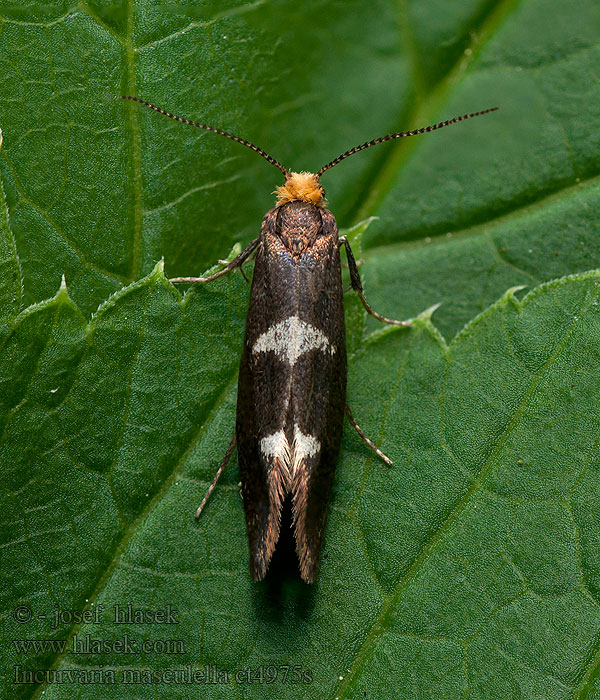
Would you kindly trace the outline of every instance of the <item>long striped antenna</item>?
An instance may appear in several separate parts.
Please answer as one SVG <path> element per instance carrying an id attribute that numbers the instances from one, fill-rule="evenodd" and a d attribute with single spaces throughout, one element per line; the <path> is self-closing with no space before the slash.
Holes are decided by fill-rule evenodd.
<path id="1" fill-rule="evenodd" d="M 343 153 L 321 168 L 316 174 L 318 179 L 325 171 L 330 169 L 346 158 L 358 152 L 379 144 L 384 142 L 390 140 L 427 133 L 456 123 L 468 119 L 486 114 L 498 110 L 498 106 L 484 110 L 456 117 L 436 124 L 410 131 L 399 132 L 380 137 L 352 148 Z"/>
<path id="2" fill-rule="evenodd" d="M 141 104 L 155 111 L 181 123 L 199 128 L 221 135 L 245 146 L 246 146 L 266 159 L 269 163 L 275 166 L 288 178 L 288 172 L 281 163 L 276 160 L 256 145 L 244 139 L 218 128 L 202 123 L 190 120 L 173 114 L 159 107 L 140 98 L 133 96 L 125 95 L 120 98 L 130 100 Z"/>

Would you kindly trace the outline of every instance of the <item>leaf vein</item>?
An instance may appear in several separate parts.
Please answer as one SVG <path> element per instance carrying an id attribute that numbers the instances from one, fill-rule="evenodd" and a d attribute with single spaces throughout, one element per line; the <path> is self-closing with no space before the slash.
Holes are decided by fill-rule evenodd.
<path id="1" fill-rule="evenodd" d="M 526 405 L 533 395 L 534 391 L 569 340 L 583 313 L 594 303 L 589 298 L 585 306 L 567 328 L 551 354 L 531 380 L 503 433 L 498 440 L 496 446 L 490 450 L 482 465 L 480 473 L 457 501 L 442 524 L 429 538 L 393 591 L 382 607 L 375 623 L 367 634 L 357 654 L 351 670 L 335 694 L 339 700 L 347 696 L 355 679 L 361 671 L 372 648 L 385 630 L 386 623 L 393 612 L 394 607 L 402 593 L 434 552 L 445 534 L 470 503 L 474 494 L 478 492 L 494 463 L 495 458 L 514 429 Z"/>
<path id="2" fill-rule="evenodd" d="M 197 432 L 190 440 L 188 447 L 176 462 L 171 472 L 166 478 L 162 486 L 130 525 L 124 532 L 122 537 L 115 547 L 114 556 L 97 582 L 91 593 L 87 596 L 88 602 L 93 603 L 98 599 L 113 573 L 121 564 L 129 542 L 139 527 L 145 520 L 166 494 L 178 476 L 178 471 L 186 460 L 194 446 L 198 443 L 205 432 L 212 417 L 217 413 L 231 391 L 234 383 L 237 379 L 237 374 L 224 386 L 222 391 L 214 402 L 206 420 L 202 422 Z M 84 623 L 74 624 L 70 626 L 67 637 L 64 651 L 56 654 L 50 670 L 57 669 L 68 652 L 72 638 Z M 35 689 L 31 696 L 32 700 L 39 697 L 45 692 L 48 681 L 44 680 Z M 61 607 L 57 603 L 57 608 Z"/>

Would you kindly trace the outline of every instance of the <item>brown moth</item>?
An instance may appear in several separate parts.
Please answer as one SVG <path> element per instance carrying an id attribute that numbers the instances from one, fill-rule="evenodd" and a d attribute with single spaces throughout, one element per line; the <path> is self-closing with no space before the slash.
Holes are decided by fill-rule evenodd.
<path id="1" fill-rule="evenodd" d="M 178 121 L 225 136 L 254 150 L 282 172 L 286 181 L 277 190 L 277 205 L 264 215 L 260 235 L 220 271 L 207 277 L 178 277 L 170 280 L 177 283 L 207 283 L 241 266 L 254 256 L 255 261 L 238 382 L 236 429 L 223 460 L 195 516 L 200 514 L 237 445 L 250 553 L 250 571 L 254 580 L 264 579 L 280 535 L 281 516 L 284 507 L 291 507 L 300 575 L 308 584 L 314 581 L 319 560 L 329 498 L 341 441 L 344 413 L 365 443 L 388 464 L 392 462 L 370 441 L 355 422 L 346 401 L 347 370 L 340 249 L 344 244 L 352 286 L 368 313 L 384 323 L 406 326 L 411 322 L 385 318 L 373 310 L 366 301 L 356 263 L 347 238 L 339 237 L 335 217 L 325 207 L 325 192 L 319 181 L 323 173 L 357 152 L 389 140 L 426 133 L 498 109 L 494 108 L 465 115 L 419 129 L 386 135 L 346 151 L 314 173 L 288 171 L 280 163 L 252 143 L 220 129 L 179 117 L 134 96 L 123 96 Z"/>

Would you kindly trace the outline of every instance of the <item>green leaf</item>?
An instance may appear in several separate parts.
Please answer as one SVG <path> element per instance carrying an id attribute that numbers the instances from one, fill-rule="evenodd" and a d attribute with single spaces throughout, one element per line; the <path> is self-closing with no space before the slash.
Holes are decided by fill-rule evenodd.
<path id="1" fill-rule="evenodd" d="M 5 98 L 0 106 L 0 124 L 6 138 L 0 166 L 30 302 L 52 296 L 64 272 L 74 300 L 87 315 L 113 291 L 145 275 L 163 256 L 169 275 L 192 274 L 212 264 L 237 242 L 254 238 L 281 174 L 250 151 L 217 136 L 176 123 L 117 96 L 134 93 L 186 117 L 206 121 L 249 138 L 293 169 L 315 169 L 351 146 L 376 136 L 498 104 L 499 112 L 428 135 L 382 145 L 349 159 L 323 177 L 331 207 L 343 227 L 377 213 L 380 217 L 365 239 L 366 281 L 372 301 L 388 316 L 411 317 L 442 301 L 437 321 L 448 338 L 510 286 L 539 282 L 600 265 L 596 244 L 598 150 L 596 91 L 599 13 L 596 2 L 557 3 L 556 14 L 546 0 L 433 2 L 376 3 L 319 1 L 297 4 L 284 0 L 193 5 L 114 1 L 5 4 L 0 15 L 0 80 Z"/>
<path id="2" fill-rule="evenodd" d="M 598 245 L 598 4 L 529 0 L 376 3 L 284 0 L 193 4 L 101 1 L 3 4 L 0 10 L 0 128 L 0 423 L 3 697 L 360 698 L 600 698 L 600 550 L 598 466 L 599 275 L 600 257 Z M 182 115 L 217 125 L 256 142 L 289 167 L 314 170 L 355 143 L 498 104 L 499 112 L 425 136 L 382 145 L 355 156 L 324 176 L 331 209 L 352 238 L 370 304 L 388 317 L 418 317 L 412 330 L 383 328 L 366 319 L 354 295 L 347 295 L 349 398 L 357 422 L 395 462 L 388 470 L 346 425 L 317 584 L 307 588 L 297 577 L 293 552 L 280 551 L 265 584 L 251 582 L 237 466 L 228 469 L 198 523 L 192 518 L 234 431 L 236 378 L 249 288 L 238 273 L 181 295 L 164 276 L 195 274 L 255 236 L 281 174 L 245 148 L 117 99 L 134 93 Z M 174 610 L 175 624 L 116 624 L 114 605 Z M 201 674 L 210 668 L 211 678 L 125 685 L 122 673 L 176 669 Z M 76 670 L 115 671 L 82 687 Z M 74 654 L 87 635 L 106 648 Z M 99 620 L 80 620 L 75 612 L 86 609 Z M 118 649 L 125 635 L 138 646 Z M 432 320 L 425 310 L 442 301 Z"/>
<path id="3" fill-rule="evenodd" d="M 1 282 L 0 287 L 0 329 L 4 332 L 3 322 L 15 315 L 20 309 L 23 294 L 20 263 L 14 239 L 9 224 L 8 215 L 2 183 L 0 181 L 0 278 Z M 0 130 L 0 148 L 2 144 L 2 134 Z"/>
<path id="4" fill-rule="evenodd" d="M 22 646 L 6 645 L 8 667 L 66 670 L 107 668 L 117 673 L 115 697 L 128 696 L 124 682 L 135 669 L 203 668 L 206 663 L 223 671 L 298 664 L 313 680 L 302 688 L 303 697 L 361 697 L 366 689 L 376 697 L 457 697 L 469 691 L 479 697 L 582 697 L 597 671 L 595 653 L 600 626 L 598 554 L 598 410 L 600 343 L 600 273 L 590 273 L 543 285 L 520 302 L 510 290 L 447 346 L 426 315 L 410 331 L 386 328 L 361 347 L 350 367 L 350 397 L 357 419 L 396 463 L 391 470 L 377 461 L 352 431 L 347 429 L 332 501 L 319 580 L 312 588 L 298 581 L 291 556 L 264 584 L 253 584 L 247 571 L 247 549 L 237 470 L 229 469 L 198 524 L 192 515 L 232 434 L 235 378 L 244 312 L 245 284 L 238 274 L 180 297 L 164 279 L 161 264 L 150 276 L 107 301 L 87 326 L 63 287 L 54 298 L 19 315 L 0 359 L 7 371 L 2 390 L 5 439 L 0 450 L 3 467 L 4 599 L 6 640 L 66 639 L 72 651 L 86 639 L 120 640 L 125 630 L 133 644 L 181 644 L 181 653 L 69 653 L 27 654 Z M 114 608 L 175 609 L 177 625 L 114 624 Z M 53 609 L 102 609 L 100 623 L 51 625 Z M 218 687 L 225 696 L 270 697 L 270 686 L 245 684 L 243 679 Z M 19 624 L 10 614 L 19 604 L 49 618 Z M 277 697 L 297 697 L 299 687 L 279 678 Z M 59 685 L 41 682 L 58 698 L 73 693 L 72 681 Z M 180 697 L 198 696 L 197 686 L 178 685 Z M 90 697 L 104 697 L 106 684 L 88 685 Z M 163 681 L 154 688 L 162 695 L 172 687 Z M 27 698 L 32 686 L 16 687 Z"/>
<path id="5" fill-rule="evenodd" d="M 448 338 L 513 284 L 534 286 L 553 277 L 599 266 L 598 236 L 600 151 L 597 134 L 599 110 L 594 87 L 598 78 L 600 11 L 594 3 L 529 1 L 498 3 L 478 26 L 471 27 L 473 37 L 466 57 L 434 85 L 424 87 L 415 103 L 414 122 L 419 124 L 464 112 L 467 105 L 477 108 L 500 105 L 498 112 L 418 141 L 414 138 L 386 151 L 368 195 L 358 208 L 360 215 L 377 213 L 381 219 L 365 238 L 365 274 L 370 296 L 383 313 L 411 316 L 434 303 L 443 302 L 436 321 Z M 414 43 L 419 51 L 418 66 L 429 72 L 431 42 L 422 35 L 443 37 L 439 24 L 450 22 L 448 4 L 456 21 L 460 19 L 459 3 L 413 3 Z"/>

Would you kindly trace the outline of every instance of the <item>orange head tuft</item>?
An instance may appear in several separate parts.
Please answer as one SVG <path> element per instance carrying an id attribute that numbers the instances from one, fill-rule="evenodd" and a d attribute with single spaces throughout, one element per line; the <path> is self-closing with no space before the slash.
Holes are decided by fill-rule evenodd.
<path id="1" fill-rule="evenodd" d="M 320 185 L 318 176 L 312 173 L 306 172 L 290 172 L 286 178 L 285 184 L 278 187 L 275 191 L 278 198 L 276 203 L 276 207 L 288 202 L 297 201 L 302 201 L 310 203 L 317 206 L 325 206 L 325 196 L 324 188 Z"/>

